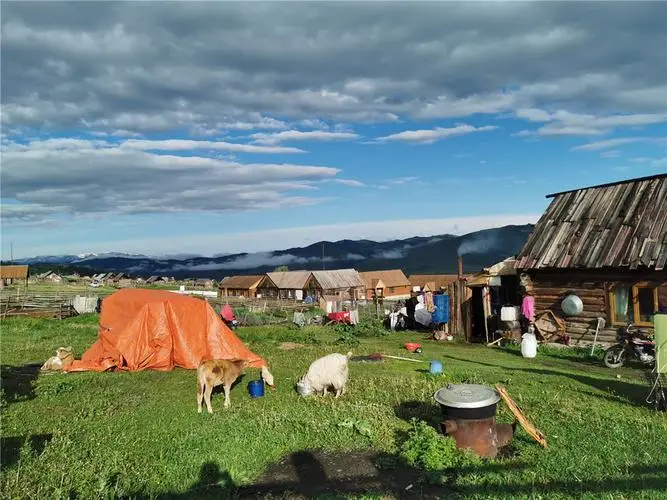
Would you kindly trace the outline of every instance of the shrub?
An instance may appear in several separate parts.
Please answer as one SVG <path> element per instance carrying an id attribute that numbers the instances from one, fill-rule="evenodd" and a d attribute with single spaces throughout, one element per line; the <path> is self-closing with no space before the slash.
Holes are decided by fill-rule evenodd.
<path id="1" fill-rule="evenodd" d="M 471 452 L 458 450 L 453 438 L 443 436 L 425 422 L 411 419 L 412 426 L 408 434 L 408 438 L 400 448 L 399 456 L 410 465 L 424 471 L 426 479 L 430 482 L 441 483 L 450 479 L 455 470 L 466 465 L 481 464 L 481 458 Z"/>

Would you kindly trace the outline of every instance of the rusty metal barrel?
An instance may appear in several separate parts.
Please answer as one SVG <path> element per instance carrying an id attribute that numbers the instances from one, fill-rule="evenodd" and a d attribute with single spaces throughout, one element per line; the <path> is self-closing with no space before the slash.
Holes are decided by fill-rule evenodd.
<path id="1" fill-rule="evenodd" d="M 470 449 L 482 457 L 491 458 L 496 456 L 499 449 L 507 444 L 512 439 L 514 426 L 507 424 L 497 424 L 495 418 L 500 396 L 494 389 L 483 385 L 471 384 L 449 384 L 435 392 L 433 397 L 442 406 L 443 418 L 441 429 L 444 434 L 454 438 L 458 449 Z"/>

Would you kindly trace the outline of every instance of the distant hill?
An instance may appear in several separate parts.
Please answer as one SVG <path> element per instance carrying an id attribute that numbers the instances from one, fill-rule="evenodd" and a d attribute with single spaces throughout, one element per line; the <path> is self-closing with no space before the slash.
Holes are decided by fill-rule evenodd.
<path id="1" fill-rule="evenodd" d="M 62 267 L 87 268 L 93 270 L 123 272 L 133 276 L 167 275 L 178 278 L 205 277 L 220 279 L 226 276 L 242 274 L 262 274 L 284 265 L 291 269 L 317 269 L 354 268 L 361 271 L 401 268 L 406 274 L 447 273 L 456 273 L 458 254 L 463 256 L 464 272 L 476 272 L 505 258 L 517 254 L 533 229 L 532 225 L 507 226 L 479 231 L 460 236 L 442 235 L 378 242 L 367 240 L 347 240 L 318 242 L 308 246 L 268 252 L 232 254 L 212 257 L 190 256 L 153 257 L 118 253 L 36 257 L 19 261 L 44 268 L 44 264 Z"/>

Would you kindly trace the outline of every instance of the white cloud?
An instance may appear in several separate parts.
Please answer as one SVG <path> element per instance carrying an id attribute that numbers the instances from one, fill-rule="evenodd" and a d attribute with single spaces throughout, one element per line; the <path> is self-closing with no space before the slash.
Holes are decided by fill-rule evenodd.
<path id="1" fill-rule="evenodd" d="M 362 182 L 357 180 L 351 179 L 335 178 L 337 179 L 331 179 L 330 182 L 331 182 L 351 187 L 363 187 L 366 185 Z"/>
<path id="2" fill-rule="evenodd" d="M 619 157 L 620 153 L 618 150 L 612 150 L 608 151 L 605 151 L 601 153 L 600 152 L 600 157 L 605 158 L 615 158 Z"/>
<path id="3" fill-rule="evenodd" d="M 665 158 L 655 159 L 651 161 L 651 166 L 655 168 L 660 168 L 667 167 L 667 157 L 663 157 Z"/>
<path id="4" fill-rule="evenodd" d="M 430 144 L 449 137 L 468 134 L 476 132 L 481 132 L 494 130 L 499 127 L 493 126 L 487 126 L 477 127 L 465 124 L 460 124 L 452 128 L 435 127 L 435 129 L 409 130 L 377 138 L 376 142 L 388 142 L 392 141 L 411 142 L 425 144 Z"/>
<path id="5" fill-rule="evenodd" d="M 645 137 L 628 137 L 626 138 L 621 138 L 611 139 L 593 142 L 577 146 L 572 148 L 573 151 L 597 151 L 612 148 L 623 145 L 654 140 L 653 138 Z"/>
<path id="6" fill-rule="evenodd" d="M 290 264 L 305 264 L 312 261 L 320 261 L 320 258 L 304 258 L 289 254 L 275 254 L 271 252 L 259 252 L 239 256 L 226 262 L 214 262 L 191 264 L 177 264 L 171 267 L 160 270 L 161 272 L 180 271 L 208 271 L 224 269 L 234 270 L 243 269 L 248 269 L 265 266 L 271 266 L 271 267 Z"/>
<path id="7" fill-rule="evenodd" d="M 142 140 L 133 139 L 123 142 L 120 146 L 121 148 L 136 149 L 147 151 L 150 150 L 173 151 L 204 150 L 214 150 L 244 153 L 279 154 L 302 153 L 305 151 L 293 147 L 271 146 L 261 146 L 246 144 L 231 143 L 220 141 L 204 141 L 180 139 L 156 140 Z"/>
<path id="8" fill-rule="evenodd" d="M 457 252 L 459 256 L 464 256 L 469 254 L 482 253 L 488 252 L 499 246 L 500 242 L 497 234 L 484 234 L 480 235 L 477 235 L 472 238 L 467 239 L 459 245 Z"/>
<path id="9" fill-rule="evenodd" d="M 397 185 L 401 185 L 409 183 L 418 180 L 418 177 L 412 176 L 408 176 L 406 177 L 402 177 L 398 178 L 388 179 L 384 182 L 387 184 Z"/>
<path id="10" fill-rule="evenodd" d="M 314 191 L 318 182 L 334 179 L 339 172 L 337 168 L 303 165 L 264 163 L 245 163 L 198 155 L 180 156 L 143 151 L 143 148 L 176 148 L 195 147 L 190 143 L 178 144 L 167 141 L 127 141 L 119 145 L 104 142 L 72 139 L 49 139 L 21 144 L 11 142 L 3 146 L 3 200 L 16 200 L 22 203 L 2 215 L 7 222 L 21 222 L 47 213 L 64 215 L 123 214 L 275 209 L 285 206 L 311 205 L 325 200 L 317 197 L 294 196 L 293 191 Z"/>
<path id="11" fill-rule="evenodd" d="M 551 113 L 541 109 L 529 108 L 520 108 L 515 112 L 516 117 L 522 119 L 533 122 L 549 122 L 535 131 L 523 130 L 518 135 L 528 136 L 532 135 L 545 136 L 571 135 L 576 136 L 601 135 L 610 132 L 619 127 L 634 127 L 658 124 L 667 121 L 667 114 L 620 114 L 604 116 L 598 116 L 587 114 L 579 114 L 561 110 Z"/>
<path id="12" fill-rule="evenodd" d="M 274 145 L 289 141 L 332 141 L 353 140 L 359 138 L 358 134 L 350 132 L 333 132 L 320 130 L 310 131 L 289 130 L 276 133 L 256 133 L 249 136 L 259 144 Z"/>
<path id="13" fill-rule="evenodd" d="M 24 2 L 9 2 L 3 12 L 3 121 L 8 124 L 71 130 L 82 124 L 106 130 L 122 129 L 134 132 L 188 130 L 210 136 L 226 130 L 281 130 L 301 121 L 395 121 L 409 118 L 438 119 L 530 109 L 560 109 L 603 118 L 620 111 L 634 116 L 667 113 L 663 39 L 666 8 L 660 1 L 643 4 L 640 10 L 630 3 L 608 2 L 594 11 L 575 1 L 546 7 L 540 2 L 495 2 L 485 7 L 434 2 L 416 5 L 401 3 L 290 4 L 276 3 L 244 5 L 227 2 L 208 2 L 195 8 L 188 2 L 117 4 L 96 2 L 84 10 L 59 2 L 37 10 Z M 560 134 L 599 127 L 567 126 Z M 600 122 L 600 128 L 615 128 L 616 124 Z M 620 126 L 633 126 L 627 118 Z"/>
<path id="14" fill-rule="evenodd" d="M 510 224 L 521 225 L 536 222 L 541 214 L 508 214 L 470 217 L 435 219 L 409 219 L 373 221 L 277 229 L 267 229 L 250 232 L 216 232 L 208 234 L 183 234 L 180 238 L 164 237 L 144 238 L 128 240 L 118 240 L 89 244 L 73 240 L 63 245 L 51 244 L 31 249 L 31 255 L 88 252 L 102 253 L 111 250 L 133 253 L 152 254 L 158 247 L 161 253 L 192 253 L 213 255 L 221 253 L 266 252 L 276 250 L 277 242 L 284 248 L 303 246 L 319 241 L 331 239 L 333 233 L 337 239 L 369 239 L 379 241 L 385 241 L 416 236 L 430 236 L 440 234 L 451 234 L 460 235 L 488 228 L 499 227 Z"/>
<path id="15" fill-rule="evenodd" d="M 388 250 L 377 252 L 373 255 L 373 258 L 378 259 L 399 259 L 405 257 L 405 251 L 401 249 L 396 249 L 392 250 Z"/>

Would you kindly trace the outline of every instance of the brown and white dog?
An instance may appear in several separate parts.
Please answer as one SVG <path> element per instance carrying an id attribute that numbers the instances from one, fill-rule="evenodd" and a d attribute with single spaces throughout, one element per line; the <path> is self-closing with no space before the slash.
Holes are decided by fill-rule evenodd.
<path id="1" fill-rule="evenodd" d="M 41 371 L 60 371 L 74 361 L 74 357 L 72 347 L 59 347 L 56 352 L 56 355 L 51 357 L 45 362 L 41 368 Z"/>

